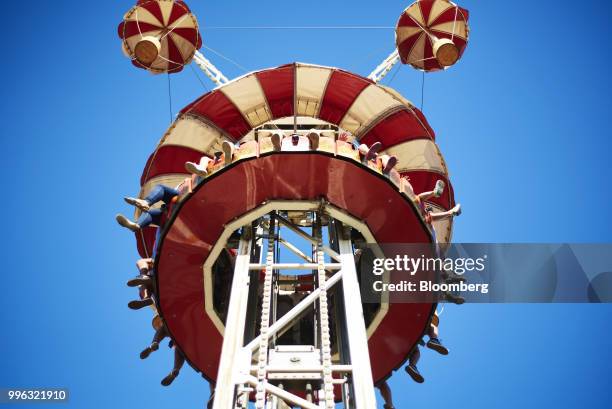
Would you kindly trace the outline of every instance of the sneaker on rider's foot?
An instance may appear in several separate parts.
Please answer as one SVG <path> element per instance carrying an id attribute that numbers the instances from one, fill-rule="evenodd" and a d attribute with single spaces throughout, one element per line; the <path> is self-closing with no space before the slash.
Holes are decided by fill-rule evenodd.
<path id="1" fill-rule="evenodd" d="M 453 303 L 457 305 L 462 305 L 465 301 L 465 299 L 464 298 L 460 296 L 456 296 L 452 294 L 448 293 L 446 294 L 445 295 L 445 299 L 449 302 Z"/>
<path id="2" fill-rule="evenodd" d="M 373 160 L 382 147 L 382 146 L 381 142 L 375 142 L 370 146 L 366 155 L 366 160 Z"/>
<path id="3" fill-rule="evenodd" d="M 144 359 L 143 360 L 149 357 L 149 356 L 152 352 L 152 349 L 150 347 L 146 347 L 140 354 L 140 359 Z"/>
<path id="4" fill-rule="evenodd" d="M 148 202 L 146 200 L 137 198 L 129 197 L 125 197 L 124 199 L 126 203 L 136 207 L 141 210 L 141 211 L 146 212 L 150 210 L 150 206 Z"/>
<path id="5" fill-rule="evenodd" d="M 150 276 L 144 275 L 140 275 L 128 281 L 127 284 L 128 287 L 147 286 L 151 285 L 153 280 Z"/>
<path id="6" fill-rule="evenodd" d="M 234 144 L 228 141 L 224 141 L 222 144 L 222 150 L 224 154 L 224 157 L 225 165 L 228 165 L 232 163 L 233 157 L 234 148 Z"/>
<path id="7" fill-rule="evenodd" d="M 185 164 L 185 168 L 189 173 L 194 174 L 201 177 L 206 177 L 208 172 L 206 168 L 203 167 L 199 164 L 197 164 L 193 162 L 186 162 Z"/>
<path id="8" fill-rule="evenodd" d="M 435 187 L 433 192 L 435 197 L 439 197 L 443 194 L 445 187 L 445 182 L 442 180 L 438 180 L 436 183 Z"/>
<path id="9" fill-rule="evenodd" d="M 123 227 L 124 227 L 134 232 L 136 232 L 140 230 L 140 226 L 132 221 L 130 220 L 126 217 L 120 214 L 119 213 L 116 217 L 117 222 Z"/>
<path id="10" fill-rule="evenodd" d="M 458 204 L 450 211 L 452 212 L 454 216 L 458 216 L 462 214 L 461 206 L 462 205 Z"/>
<path id="11" fill-rule="evenodd" d="M 417 366 L 409 365 L 405 367 L 406 371 L 414 381 L 418 383 L 422 383 L 424 382 L 424 378 L 420 373 L 416 367 Z"/>
<path id="12" fill-rule="evenodd" d="M 279 133 L 275 133 L 271 135 L 271 140 L 274 150 L 278 152 L 281 151 L 281 136 Z"/>
<path id="13" fill-rule="evenodd" d="M 172 370 L 164 379 L 162 379 L 161 383 L 163 386 L 167 386 L 171 385 L 174 380 L 175 380 L 179 373 L 180 372 L 176 370 Z"/>
<path id="14" fill-rule="evenodd" d="M 443 355 L 448 355 L 449 352 L 447 348 L 443 345 L 441 343 L 437 338 L 430 338 L 426 345 L 429 349 L 431 349 Z"/>
<path id="15" fill-rule="evenodd" d="M 133 310 L 136 310 L 149 306 L 153 304 L 153 300 L 150 298 L 144 298 L 146 299 L 138 300 L 134 300 L 129 302 L 127 307 Z"/>
<path id="16" fill-rule="evenodd" d="M 309 132 L 309 134 L 307 136 L 309 140 L 310 144 L 310 149 L 313 150 L 317 150 L 319 145 L 319 140 L 320 136 L 319 133 L 312 131 L 314 132 Z"/>
<path id="17" fill-rule="evenodd" d="M 396 156 L 390 156 L 386 164 L 383 169 L 383 174 L 388 174 L 397 164 L 398 160 Z"/>

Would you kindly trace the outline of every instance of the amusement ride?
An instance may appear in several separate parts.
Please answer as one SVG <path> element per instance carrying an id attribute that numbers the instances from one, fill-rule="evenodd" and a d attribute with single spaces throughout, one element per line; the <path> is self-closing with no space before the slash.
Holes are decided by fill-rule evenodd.
<path id="1" fill-rule="evenodd" d="M 140 258 L 137 264 L 140 274 L 127 284 L 140 289 L 140 298 L 128 304 L 132 309 L 153 308 L 155 338 L 141 354 L 143 359 L 159 348 L 160 341 L 168 336 L 175 352 L 175 366 L 161 384 L 170 385 L 185 361 L 212 385 L 208 408 L 221 409 L 337 408 L 376 409 L 375 386 L 380 388 L 387 408 L 393 408 L 386 379 L 408 360 L 407 372 L 418 382 L 424 380 L 416 368 L 419 345 L 426 334 L 431 338 L 427 346 L 443 354 L 449 353 L 437 338 L 437 302 L 393 303 L 383 293 L 377 303 L 363 301 L 360 286 L 363 264 L 358 261 L 375 253 L 379 243 L 427 243 L 440 248 L 451 241 L 453 218 L 459 214 L 444 158 L 435 141 L 435 133 L 420 110 L 392 88 L 380 84 L 397 62 L 425 72 L 449 69 L 463 56 L 469 38 L 468 11 L 447 0 L 418 0 L 403 11 L 396 25 L 396 47 L 392 53 L 366 77 L 337 68 L 297 63 L 259 70 L 230 80 L 203 53 L 198 20 L 185 2 L 176 0 L 140 0 L 125 15 L 118 29 L 124 52 L 134 66 L 155 74 L 178 74 L 187 64 L 195 64 L 217 86 L 182 109 L 145 162 L 137 196 L 124 199 L 135 208 L 134 218 L 117 215 L 118 223 L 134 232 Z M 446 280 L 459 279 L 450 272 L 443 272 Z M 448 300 L 459 303 L 461 299 L 448 293 Z"/>

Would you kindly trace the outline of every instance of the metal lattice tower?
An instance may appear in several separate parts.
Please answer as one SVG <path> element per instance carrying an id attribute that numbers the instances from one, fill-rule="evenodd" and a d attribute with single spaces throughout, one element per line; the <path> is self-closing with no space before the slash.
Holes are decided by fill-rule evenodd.
<path id="1" fill-rule="evenodd" d="M 255 398 L 255 409 L 280 409 L 295 406 L 305 409 L 334 409 L 336 400 L 344 404 L 343 408 L 372 409 L 376 407 L 374 389 L 353 246 L 350 237 L 351 226 L 331 217 L 321 204 L 318 210 L 304 213 L 309 221 L 310 234 L 291 221 L 283 210 L 274 210 L 242 226 L 229 303 L 213 409 L 246 408 L 250 398 Z M 313 277 L 307 290 L 299 291 L 295 281 L 293 292 L 281 272 L 289 270 L 307 272 L 306 277 Z M 281 315 L 280 300 L 289 296 L 294 298 L 295 304 Z M 302 259 L 304 263 L 289 263 L 281 261 L 283 253 L 289 253 Z M 308 242 L 312 255 L 308 255 L 292 242 L 297 240 Z M 313 322 L 312 329 L 304 331 L 302 321 Z M 281 228 L 288 231 L 291 239 L 281 237 Z M 341 395 L 335 396 L 335 390 L 341 390 Z M 334 294 L 332 308 L 330 296 Z M 335 325 L 332 334 L 332 321 Z"/>

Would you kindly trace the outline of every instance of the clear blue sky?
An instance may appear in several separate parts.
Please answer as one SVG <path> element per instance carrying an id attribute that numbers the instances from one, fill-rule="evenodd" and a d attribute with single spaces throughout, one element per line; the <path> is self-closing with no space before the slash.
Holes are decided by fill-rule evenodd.
<path id="1" fill-rule="evenodd" d="M 127 210 L 121 197 L 138 192 L 138 180 L 146 158 L 169 124 L 167 80 L 133 68 L 121 53 L 115 28 L 132 1 L 39 1 L 5 3 L 2 78 L 0 164 L 8 192 L 1 205 L 4 230 L 1 240 L 3 295 L 0 299 L 0 387 L 69 386 L 73 408 L 202 408 L 208 394 L 208 386 L 187 368 L 169 389 L 158 385 L 171 366 L 171 352 L 165 347 L 144 362 L 137 355 L 151 338 L 150 313 L 129 311 L 125 306 L 135 293 L 124 284 L 134 273 L 135 250 L 133 237 L 115 225 L 114 213 Z M 449 71 L 426 76 L 424 109 L 450 168 L 457 197 L 466 210 L 456 223 L 456 242 L 612 242 L 610 96 L 612 92 L 610 3 L 602 1 L 568 2 L 563 1 L 511 2 L 463 0 L 460 4 L 471 11 L 472 39 L 462 61 Z M 427 383 L 415 385 L 402 370 L 391 381 L 399 408 L 439 407 L 502 408 L 605 408 L 610 400 L 612 305 L 468 305 L 445 308 L 440 334 L 452 351 L 447 358 L 425 350 L 421 367 Z M 393 49 L 393 30 L 341 31 L 233 31 L 204 29 L 204 43 L 251 70 L 297 61 L 337 66 L 365 75 Z M 400 1 L 213 1 L 191 0 L 190 5 L 204 26 L 296 25 L 361 25 L 392 26 L 407 3 Z M 189 68 L 172 77 L 174 112 L 205 91 Z M 418 104 L 420 100 L 421 74 L 404 66 L 390 84 Z M 242 70 L 210 54 L 228 76 L 242 75 Z"/>

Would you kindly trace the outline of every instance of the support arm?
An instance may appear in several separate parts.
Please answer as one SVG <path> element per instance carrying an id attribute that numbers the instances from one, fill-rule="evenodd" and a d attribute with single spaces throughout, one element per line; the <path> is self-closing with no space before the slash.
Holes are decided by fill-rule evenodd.
<path id="1" fill-rule="evenodd" d="M 196 51 L 193 60 L 200 69 L 209 77 L 211 81 L 218 85 L 222 85 L 228 83 L 229 81 L 227 77 L 199 51 Z"/>
<path id="2" fill-rule="evenodd" d="M 382 63 L 375 68 L 375 70 L 367 77 L 377 83 L 381 81 L 390 71 L 393 67 L 400 59 L 399 54 L 397 49 L 395 49 Z"/>

